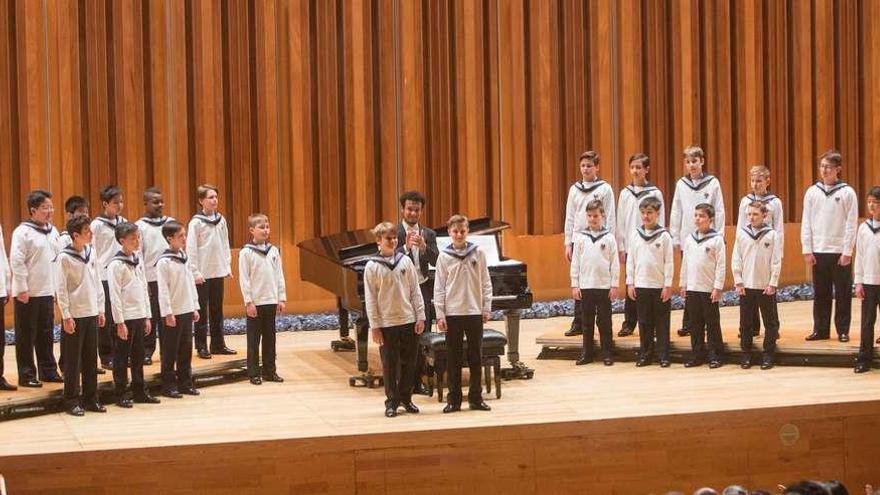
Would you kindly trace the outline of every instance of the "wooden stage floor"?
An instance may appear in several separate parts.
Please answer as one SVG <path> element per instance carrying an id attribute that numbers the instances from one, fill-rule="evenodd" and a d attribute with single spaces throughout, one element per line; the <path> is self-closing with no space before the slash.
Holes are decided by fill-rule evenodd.
<path id="1" fill-rule="evenodd" d="M 631 363 L 620 363 L 608 368 L 600 363 L 578 367 L 568 360 L 536 360 L 541 347 L 535 340 L 544 334 L 563 330 L 570 323 L 568 318 L 522 321 L 521 359 L 536 370 L 533 380 L 503 382 L 503 399 L 485 396 L 493 411 L 443 415 L 436 397 L 415 397 L 422 413 L 389 419 L 383 417 L 383 390 L 348 387 L 348 378 L 354 370 L 354 353 L 332 353 L 328 345 L 337 333 L 329 331 L 278 334 L 278 366 L 285 383 L 256 386 L 241 382 L 202 389 L 202 396 L 163 400 L 161 405 L 138 405 L 127 411 L 110 405 L 108 414 L 88 414 L 80 419 L 60 413 L 0 422 L 0 473 L 5 469 L 8 481 L 30 455 L 177 446 L 178 456 L 184 446 L 198 446 L 200 453 L 214 444 L 305 439 L 312 447 L 326 441 L 355 443 L 358 449 L 405 448 L 411 443 L 452 442 L 440 430 L 459 430 L 474 432 L 458 438 L 479 439 L 491 448 L 511 435 L 522 440 L 537 431 L 533 426 L 545 427 L 559 434 L 575 424 L 583 426 L 601 422 L 627 429 L 641 427 L 652 417 L 680 418 L 688 414 L 719 413 L 731 424 L 746 421 L 744 413 L 782 408 L 794 418 L 806 414 L 797 406 L 818 406 L 808 416 L 817 420 L 851 411 L 880 417 L 880 370 L 858 375 L 846 368 L 792 367 L 743 370 L 732 364 L 716 370 L 706 368 L 686 369 L 682 366 L 637 368 Z M 810 302 L 782 303 L 783 338 L 795 342 L 808 333 Z M 722 309 L 725 326 L 735 328 L 737 308 Z M 244 351 L 244 337 L 229 337 L 229 346 Z M 833 476 L 836 466 L 826 462 L 816 475 Z M 845 348 L 857 348 L 858 320 L 854 318 L 853 339 Z M 644 485 L 631 485 L 618 493 L 638 493 Z M 820 432 L 818 437 L 844 433 L 835 425 L 834 433 Z M 865 424 L 880 431 L 880 419 Z M 7 351 L 7 370 L 16 366 Z M 492 322 L 489 326 L 502 330 L 503 322 Z M 614 315 L 616 332 L 622 315 Z M 16 394 L 3 392 L 0 401 Z M 876 481 L 880 481 L 880 468 L 876 468 Z M 388 488 L 390 476 L 381 478 Z M 418 462 L 433 463 L 436 457 Z M 681 317 L 676 311 L 673 322 Z"/>

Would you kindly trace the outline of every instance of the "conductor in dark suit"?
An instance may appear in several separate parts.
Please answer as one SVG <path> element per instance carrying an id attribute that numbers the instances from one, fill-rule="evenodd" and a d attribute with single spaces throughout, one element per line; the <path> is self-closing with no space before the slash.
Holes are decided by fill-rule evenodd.
<path id="1" fill-rule="evenodd" d="M 420 224 L 420 220 L 426 201 L 424 195 L 416 191 L 407 191 L 401 195 L 399 200 L 402 220 L 398 228 L 398 249 L 411 258 L 419 273 L 419 284 L 425 305 L 426 319 L 425 332 L 430 332 L 434 316 L 433 297 L 433 280 L 429 278 L 429 265 L 435 265 L 439 254 L 436 239 L 436 233 L 431 229 Z M 421 379 L 425 366 L 424 359 L 417 347 L 415 351 L 417 356 L 413 393 L 427 395 L 428 391 Z"/>

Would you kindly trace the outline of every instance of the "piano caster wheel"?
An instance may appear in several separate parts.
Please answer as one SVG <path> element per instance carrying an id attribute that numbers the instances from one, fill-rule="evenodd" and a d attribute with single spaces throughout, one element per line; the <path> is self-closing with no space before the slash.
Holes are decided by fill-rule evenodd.
<path id="1" fill-rule="evenodd" d="M 331 341 L 331 347 L 332 351 L 337 352 L 341 352 L 356 351 L 356 346 L 355 341 L 350 338 L 346 337 L 338 340 Z"/>
<path id="2" fill-rule="evenodd" d="M 509 380 L 518 379 L 529 380 L 533 378 L 534 374 L 534 370 L 528 367 L 522 362 L 512 363 L 511 368 L 505 368 L 501 370 L 501 375 L 504 380 Z"/>
<path id="3" fill-rule="evenodd" d="M 379 375 L 375 375 L 368 373 L 358 376 L 353 376 L 349 378 L 349 386 L 351 387 L 378 388 L 384 386 L 383 377 Z"/>

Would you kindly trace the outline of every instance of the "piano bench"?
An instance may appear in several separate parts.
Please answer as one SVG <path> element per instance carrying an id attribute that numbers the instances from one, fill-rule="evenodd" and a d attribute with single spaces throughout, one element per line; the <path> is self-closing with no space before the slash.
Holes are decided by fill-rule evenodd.
<path id="1" fill-rule="evenodd" d="M 420 351 L 424 356 L 428 371 L 429 390 L 432 397 L 436 387 L 439 402 L 443 402 L 443 389 L 446 384 L 444 380 L 447 368 L 448 358 L 445 333 L 428 332 L 422 334 L 420 338 Z M 486 393 L 492 393 L 492 384 L 494 380 L 496 398 L 501 399 L 500 356 L 504 355 L 507 342 L 507 337 L 501 332 L 491 329 L 484 329 L 482 343 L 482 362 Z M 466 339 L 463 345 L 461 362 L 463 367 L 467 366 L 467 343 Z"/>

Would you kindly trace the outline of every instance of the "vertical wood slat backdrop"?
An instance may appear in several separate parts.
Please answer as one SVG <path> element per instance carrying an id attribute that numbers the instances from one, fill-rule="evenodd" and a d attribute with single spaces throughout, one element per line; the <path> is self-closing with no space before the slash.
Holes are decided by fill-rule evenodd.
<path id="1" fill-rule="evenodd" d="M 576 155 L 588 148 L 602 152 L 602 173 L 618 190 L 627 180 L 626 156 L 641 150 L 651 155 L 655 180 L 668 195 L 680 171 L 680 151 L 689 143 L 700 143 L 707 149 L 709 171 L 720 176 L 729 210 L 747 189 L 747 168 L 765 162 L 773 172 L 774 189 L 785 200 L 787 221 L 799 221 L 802 192 L 814 179 L 815 157 L 828 147 L 838 147 L 846 157 L 844 177 L 862 194 L 880 180 L 880 87 L 880 7 L 872 1 L 685 0 L 668 3 L 639 0 L 453 0 L 449 2 L 382 0 L 0 0 L 0 219 L 8 234 L 24 213 L 23 197 L 33 187 L 51 188 L 60 204 L 67 195 L 84 193 L 98 210 L 97 189 L 107 183 L 118 183 L 128 192 L 126 215 L 139 217 L 142 188 L 155 184 L 166 193 L 169 214 L 186 220 L 195 208 L 194 186 L 205 181 L 219 185 L 235 246 L 246 241 L 246 218 L 252 211 L 268 212 L 273 222 L 273 238 L 283 249 L 293 311 L 330 307 L 327 294 L 299 280 L 297 242 L 318 235 L 368 226 L 397 216 L 396 196 L 405 189 L 421 189 L 429 196 L 428 224 L 437 225 L 452 212 L 499 217 L 514 225 L 505 250 L 531 264 L 530 278 L 540 298 L 564 294 L 566 268 L 557 262 L 566 190 L 577 175 Z"/>

